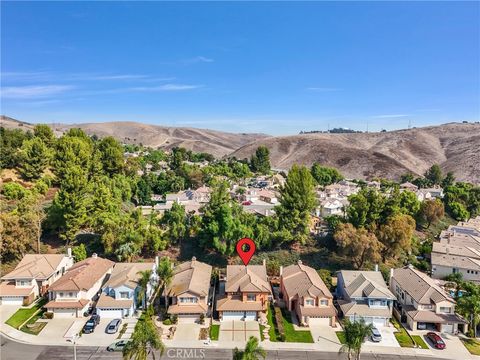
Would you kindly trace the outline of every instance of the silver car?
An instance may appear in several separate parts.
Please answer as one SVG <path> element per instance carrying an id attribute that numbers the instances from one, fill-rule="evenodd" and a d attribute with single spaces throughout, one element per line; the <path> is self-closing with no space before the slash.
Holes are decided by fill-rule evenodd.
<path id="1" fill-rule="evenodd" d="M 379 342 L 383 339 L 382 338 L 381 334 L 377 328 L 373 327 L 371 333 L 371 337 L 370 337 L 373 342 Z"/>
<path id="2" fill-rule="evenodd" d="M 121 324 L 122 320 L 120 319 L 113 319 L 108 325 L 106 329 L 106 333 L 111 334 L 115 334 L 118 330 Z"/>

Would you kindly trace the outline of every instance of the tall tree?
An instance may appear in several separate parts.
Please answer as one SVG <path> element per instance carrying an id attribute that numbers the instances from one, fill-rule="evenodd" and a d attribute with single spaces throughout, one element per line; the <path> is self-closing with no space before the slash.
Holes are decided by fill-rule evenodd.
<path id="1" fill-rule="evenodd" d="M 456 310 L 468 320 L 470 321 L 470 330 L 473 336 L 473 337 L 477 337 L 477 333 L 476 328 L 480 321 L 480 285 L 470 282 L 464 282 L 463 285 L 464 292 L 461 297 L 458 298 L 457 303 Z"/>
<path id="2" fill-rule="evenodd" d="M 28 195 L 21 200 L 18 205 L 18 210 L 22 213 L 25 220 L 29 225 L 35 235 L 37 246 L 37 253 L 40 254 L 41 250 L 42 225 L 47 216 L 44 205 L 44 196 L 35 192 L 29 192 Z"/>
<path id="3" fill-rule="evenodd" d="M 326 167 L 322 166 L 318 163 L 315 163 L 311 168 L 311 172 L 313 177 L 318 185 L 323 186 L 329 185 L 338 182 L 344 178 L 342 174 L 336 169 L 331 167 Z"/>
<path id="4" fill-rule="evenodd" d="M 168 299 L 167 288 L 169 287 L 173 277 L 173 265 L 168 257 L 161 257 L 157 270 L 159 281 L 158 290 L 163 291 L 165 298 L 165 304 L 166 310 L 168 307 Z"/>
<path id="5" fill-rule="evenodd" d="M 415 220 L 409 215 L 401 214 L 397 214 L 388 218 L 385 224 L 381 225 L 377 231 L 377 239 L 383 244 L 382 257 L 383 263 L 389 258 L 397 258 L 400 253 L 409 253 L 411 249 L 411 242 L 414 230 L 415 230 Z"/>
<path id="6" fill-rule="evenodd" d="M 87 253 L 85 245 L 82 242 L 80 245 L 73 247 L 72 252 L 72 254 L 76 262 L 79 262 L 86 259 L 87 257 Z"/>
<path id="7" fill-rule="evenodd" d="M 370 188 L 366 188 L 361 190 L 356 194 L 349 196 L 349 205 L 346 211 L 348 221 L 356 227 L 361 227 L 375 225 L 385 216 L 384 212 L 391 209 L 386 209 L 386 200 L 385 196 L 375 189 Z M 388 213 L 392 211 L 387 211 Z"/>
<path id="8" fill-rule="evenodd" d="M 187 232 L 185 206 L 176 202 L 172 203 L 172 208 L 166 211 L 161 219 L 161 223 L 165 226 L 168 238 L 171 242 L 175 244 L 180 242 L 186 236 Z"/>
<path id="9" fill-rule="evenodd" d="M 243 351 L 238 350 L 238 348 L 234 348 L 234 360 L 257 360 L 266 358 L 266 351 L 260 346 L 258 338 L 253 336 L 250 336 Z"/>
<path id="10" fill-rule="evenodd" d="M 291 236 L 289 240 L 298 240 L 301 244 L 305 243 L 310 231 L 310 223 L 311 213 L 314 209 L 317 203 L 314 191 L 314 180 L 309 170 L 305 167 L 294 164 L 288 174 L 285 185 L 280 191 L 280 205 L 275 208 L 279 221 L 280 231 L 284 230 L 289 232 Z"/>
<path id="11" fill-rule="evenodd" d="M 148 300 L 147 295 L 148 285 L 149 285 L 151 281 L 152 271 L 150 270 L 145 270 L 139 272 L 140 277 L 138 281 L 138 284 L 141 290 L 140 289 L 139 298 L 139 302 L 141 302 L 144 310 L 145 309 L 146 309 L 148 304 Z"/>
<path id="12" fill-rule="evenodd" d="M 41 139 L 48 147 L 52 147 L 55 141 L 55 136 L 52 130 L 48 125 L 44 124 L 36 124 L 34 128 L 34 136 Z"/>
<path id="13" fill-rule="evenodd" d="M 340 348 L 340 352 L 346 352 L 349 360 L 359 360 L 363 343 L 366 337 L 370 335 L 374 325 L 364 323 L 366 322 L 362 319 L 355 322 L 351 322 L 347 319 L 344 323 L 345 344 Z"/>
<path id="14" fill-rule="evenodd" d="M 106 173 L 111 175 L 123 172 L 122 171 L 124 166 L 123 149 L 119 142 L 111 136 L 109 136 L 102 139 L 98 144 L 98 148 L 101 155 L 100 160 Z"/>
<path id="15" fill-rule="evenodd" d="M 357 269 L 361 269 L 365 264 L 368 261 L 372 263 L 376 263 L 381 260 L 381 253 L 383 246 L 378 240 L 375 235 L 364 228 L 355 228 L 351 223 L 342 224 L 338 225 L 334 238 L 337 245 L 342 253 L 350 259 L 351 259 L 353 264 Z"/>
<path id="16" fill-rule="evenodd" d="M 123 360 L 147 360 L 150 356 L 155 360 L 156 358 L 155 354 L 158 350 L 161 356 L 164 353 L 165 347 L 161 340 L 158 332 L 150 316 L 146 315 L 138 321 L 131 339 L 123 349 Z"/>
<path id="17" fill-rule="evenodd" d="M 50 150 L 45 144 L 41 138 L 36 137 L 32 139 L 24 141 L 19 153 L 20 165 L 19 171 L 23 177 L 29 180 L 40 178 L 50 162 L 51 156 L 52 154 Z"/>
<path id="18" fill-rule="evenodd" d="M 427 171 L 424 175 L 426 179 L 430 181 L 431 184 L 435 185 L 439 185 L 442 183 L 443 177 L 441 169 L 439 165 L 437 164 L 433 164 Z"/>
<path id="19" fill-rule="evenodd" d="M 91 161 L 93 157 L 93 144 L 91 139 L 80 136 L 71 136 L 64 135 L 57 142 L 53 163 L 54 172 L 60 180 L 64 178 L 71 167 L 78 166 L 87 175 L 91 165 Z"/>
<path id="20" fill-rule="evenodd" d="M 441 219 L 444 215 L 444 205 L 440 200 L 436 199 L 426 200 L 422 203 L 420 214 L 423 220 L 427 222 L 427 228 L 429 228 L 431 224 Z"/>
<path id="21" fill-rule="evenodd" d="M 261 174 L 266 174 L 270 173 L 271 168 L 269 155 L 270 155 L 269 149 L 265 146 L 259 146 L 256 151 L 255 154 L 252 155 L 250 160 L 250 164 L 252 171 L 257 172 Z"/>

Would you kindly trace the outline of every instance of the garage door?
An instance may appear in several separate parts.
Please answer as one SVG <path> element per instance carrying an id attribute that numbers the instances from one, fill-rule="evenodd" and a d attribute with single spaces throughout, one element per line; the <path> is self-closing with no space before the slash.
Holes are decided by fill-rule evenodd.
<path id="1" fill-rule="evenodd" d="M 309 326 L 315 325 L 318 326 L 329 326 L 330 324 L 330 318 L 323 318 L 317 317 L 319 318 L 310 317 L 308 321 Z"/>
<path id="2" fill-rule="evenodd" d="M 76 317 L 76 309 L 54 309 L 54 317 L 57 318 L 61 318 Z"/>
<path id="3" fill-rule="evenodd" d="M 443 324 L 442 327 L 442 332 L 447 333 L 453 333 L 453 324 Z"/>
<path id="4" fill-rule="evenodd" d="M 120 309 L 116 309 L 100 308 L 96 308 L 96 311 L 98 315 L 100 315 L 101 318 L 122 318 L 122 310 Z"/>
<path id="5" fill-rule="evenodd" d="M 198 320 L 199 322 L 199 315 L 197 314 L 181 314 L 183 315 L 178 315 L 178 323 L 189 324 L 196 323 Z"/>
<path id="6" fill-rule="evenodd" d="M 372 323 L 376 328 L 385 326 L 385 318 L 373 318 L 373 321 Z"/>
<path id="7" fill-rule="evenodd" d="M 246 312 L 245 315 L 245 320 L 254 320 L 252 321 L 256 320 L 257 316 L 257 313 L 255 312 Z"/>
<path id="8" fill-rule="evenodd" d="M 4 305 L 22 305 L 23 303 L 23 297 L 2 297 L 1 300 L 1 304 Z"/>
<path id="9" fill-rule="evenodd" d="M 237 312 L 230 311 L 226 312 L 223 312 L 223 315 L 222 320 L 242 320 L 244 316 L 244 312 Z"/>

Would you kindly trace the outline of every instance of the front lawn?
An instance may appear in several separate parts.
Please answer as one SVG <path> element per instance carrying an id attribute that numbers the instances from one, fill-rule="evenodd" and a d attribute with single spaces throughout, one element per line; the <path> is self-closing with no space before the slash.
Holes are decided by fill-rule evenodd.
<path id="1" fill-rule="evenodd" d="M 285 342 L 312 343 L 314 342 L 310 330 L 305 330 L 299 331 L 295 330 L 292 321 L 290 312 L 282 308 L 281 311 L 285 336 Z M 273 314 L 275 310 L 273 306 L 268 309 L 267 318 L 268 323 L 270 326 L 269 333 L 270 341 L 275 342 L 280 341 L 281 336 L 279 332 L 277 324 Z"/>
<path id="2" fill-rule="evenodd" d="M 219 336 L 220 325 L 212 324 L 210 327 L 210 333 L 209 335 L 211 340 L 218 340 Z"/>
<path id="3" fill-rule="evenodd" d="M 420 335 L 412 335 L 412 337 L 417 346 L 421 348 L 422 349 L 429 349 L 429 347 L 428 346 Z"/>
<path id="4" fill-rule="evenodd" d="M 397 330 L 394 334 L 400 346 L 403 347 L 414 348 L 415 344 L 412 340 L 407 332 L 403 326 L 401 326 L 396 319 L 392 318 L 391 321 Z"/>
<path id="5" fill-rule="evenodd" d="M 276 325 L 274 324 L 273 313 L 273 306 L 270 306 L 267 311 L 267 318 L 268 324 L 270 327 L 268 333 L 269 333 L 269 337 L 271 342 L 277 342 L 277 336 L 279 336 L 277 331 L 276 330 Z"/>
<path id="6" fill-rule="evenodd" d="M 480 342 L 479 340 L 471 339 L 467 339 L 461 338 L 461 340 L 464 345 L 472 355 L 480 355 Z"/>
<path id="7" fill-rule="evenodd" d="M 28 319 L 32 316 L 38 311 L 39 311 L 46 302 L 44 299 L 39 300 L 35 305 L 30 308 L 22 308 L 18 310 L 8 319 L 5 323 L 15 328 L 16 330 L 20 326 Z"/>

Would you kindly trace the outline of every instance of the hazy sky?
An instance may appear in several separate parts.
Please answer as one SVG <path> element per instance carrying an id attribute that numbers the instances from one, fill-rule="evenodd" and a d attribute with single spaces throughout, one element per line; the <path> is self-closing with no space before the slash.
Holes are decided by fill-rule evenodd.
<path id="1" fill-rule="evenodd" d="M 320 130 L 341 126 L 364 130 L 390 129 L 424 125 L 467 120 L 480 120 L 480 6 L 478 2 L 332 2 L 276 3 L 214 2 L 210 3 L 114 2 L 1 2 L 1 30 L 2 114 L 30 122 L 62 122 L 137 121 L 164 125 L 189 126 L 239 132 L 263 132 L 271 134 L 297 133 L 301 130 Z"/>

